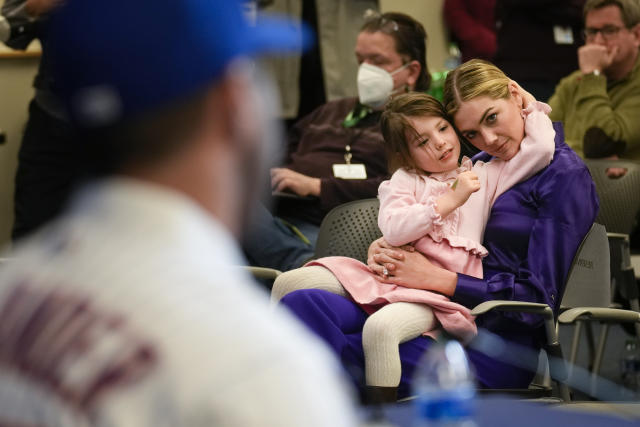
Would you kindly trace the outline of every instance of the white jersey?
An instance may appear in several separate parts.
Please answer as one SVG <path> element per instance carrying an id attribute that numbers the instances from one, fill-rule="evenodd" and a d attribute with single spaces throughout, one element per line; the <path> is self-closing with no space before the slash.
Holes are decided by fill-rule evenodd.
<path id="1" fill-rule="evenodd" d="M 67 215 L 20 245 L 0 272 L 0 425 L 77 426 L 87 425 L 102 426 L 356 426 L 352 397 L 333 357 L 321 343 L 311 336 L 287 313 L 268 308 L 268 297 L 239 266 L 242 260 L 230 234 L 188 198 L 162 188 L 118 177 L 87 189 Z"/>

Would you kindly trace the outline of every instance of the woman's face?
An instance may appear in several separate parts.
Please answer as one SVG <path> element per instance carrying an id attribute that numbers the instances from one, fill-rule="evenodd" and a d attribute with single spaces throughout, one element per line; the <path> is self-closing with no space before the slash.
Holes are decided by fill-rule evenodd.
<path id="1" fill-rule="evenodd" d="M 510 98 L 495 99 L 485 96 L 462 102 L 454 117 L 455 124 L 463 136 L 467 138 L 469 142 L 479 149 L 503 160 L 508 160 L 515 156 L 524 137 L 524 120 L 522 114 L 522 99 L 518 92 L 512 92 Z"/>
<path id="2" fill-rule="evenodd" d="M 460 143 L 454 129 L 448 121 L 440 117 L 434 116 L 423 116 L 421 117 L 409 117 L 408 120 L 415 130 L 417 134 L 408 135 L 409 152 L 417 167 L 425 171 L 434 173 L 455 170 L 458 166 L 458 160 L 460 153 Z"/>

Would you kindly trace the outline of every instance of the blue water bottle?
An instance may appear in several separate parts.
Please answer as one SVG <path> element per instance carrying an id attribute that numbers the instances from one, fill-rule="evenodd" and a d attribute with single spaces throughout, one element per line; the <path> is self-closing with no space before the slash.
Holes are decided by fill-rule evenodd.
<path id="1" fill-rule="evenodd" d="M 413 382 L 413 392 L 416 397 L 414 401 L 416 412 L 416 427 L 476 427 L 474 420 L 476 388 L 472 371 L 462 345 L 454 340 L 433 343 L 424 355 L 414 374 Z"/>

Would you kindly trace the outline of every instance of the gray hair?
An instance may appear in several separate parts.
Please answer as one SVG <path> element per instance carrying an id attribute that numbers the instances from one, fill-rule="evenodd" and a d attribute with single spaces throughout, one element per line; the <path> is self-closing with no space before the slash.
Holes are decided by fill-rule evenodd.
<path id="1" fill-rule="evenodd" d="M 583 15 L 586 19 L 586 15 L 593 10 L 600 9 L 612 5 L 617 6 L 620 10 L 622 19 L 626 27 L 627 28 L 631 28 L 640 22 L 640 2 L 637 0 L 587 0 L 583 9 Z"/>

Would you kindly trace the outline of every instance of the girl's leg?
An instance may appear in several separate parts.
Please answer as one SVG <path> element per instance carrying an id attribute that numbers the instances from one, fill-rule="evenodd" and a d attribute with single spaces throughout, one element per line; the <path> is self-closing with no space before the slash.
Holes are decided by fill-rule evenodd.
<path id="1" fill-rule="evenodd" d="M 365 359 L 366 384 L 370 386 L 385 387 L 397 387 L 400 383 L 402 371 L 399 350 L 399 344 L 403 343 L 420 336 L 426 331 L 433 329 L 435 321 L 432 309 L 426 305 L 417 303 L 397 302 L 385 306 L 370 316 L 366 321 L 364 325 L 362 337 Z"/>
<path id="2" fill-rule="evenodd" d="M 320 289 L 305 289 L 288 293 L 280 302 L 314 333 L 326 343 L 340 361 L 347 374 L 359 389 L 364 383 L 364 356 L 362 348 L 362 329 L 368 315 L 354 302 L 344 297 Z"/>
<path id="3" fill-rule="evenodd" d="M 286 295 L 293 291 L 303 289 L 322 289 L 337 295 L 346 296 L 348 295 L 344 288 L 330 270 L 318 265 L 304 267 L 288 271 L 282 274 L 275 280 L 271 294 L 271 300 L 273 304 L 277 303 Z"/>
<path id="4" fill-rule="evenodd" d="M 281 303 L 285 306 L 315 334 L 321 338 L 332 350 L 335 355 L 340 359 L 345 370 L 364 396 L 364 354 L 362 342 L 362 330 L 368 315 L 354 302 L 346 298 L 326 291 L 315 289 L 294 291 L 283 297 Z M 400 398 L 410 395 L 413 372 L 427 349 L 433 341 L 430 337 L 420 336 L 399 345 L 401 365 L 401 381 L 397 391 Z"/>

